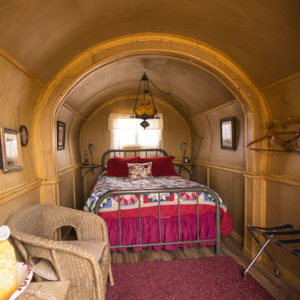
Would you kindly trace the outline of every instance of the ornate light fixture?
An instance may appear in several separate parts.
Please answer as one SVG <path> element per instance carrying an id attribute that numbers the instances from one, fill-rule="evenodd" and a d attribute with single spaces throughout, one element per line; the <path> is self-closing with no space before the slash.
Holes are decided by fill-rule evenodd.
<path id="1" fill-rule="evenodd" d="M 143 119 L 143 121 L 139 124 L 145 129 L 149 126 L 149 122 L 145 120 L 152 119 L 158 119 L 157 111 L 152 94 L 149 82 L 154 86 L 154 85 L 148 77 L 145 71 L 141 79 L 138 90 L 136 99 L 135 104 L 131 118 Z M 143 87 L 143 92 L 141 92 L 141 87 Z"/>

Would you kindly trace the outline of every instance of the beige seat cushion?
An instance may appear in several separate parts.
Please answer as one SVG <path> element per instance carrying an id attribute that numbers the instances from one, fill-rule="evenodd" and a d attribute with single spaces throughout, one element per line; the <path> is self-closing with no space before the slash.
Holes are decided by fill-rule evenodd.
<path id="1" fill-rule="evenodd" d="M 34 265 L 32 269 L 34 273 L 35 274 L 42 278 L 46 280 L 53 281 L 57 281 L 58 279 L 58 278 L 54 269 L 52 265 L 49 261 L 42 259 L 41 259 L 38 263 Z"/>
<path id="2" fill-rule="evenodd" d="M 99 261 L 102 255 L 104 248 L 106 244 L 104 241 L 94 240 L 73 240 L 71 241 L 64 241 L 65 243 L 69 243 L 71 244 L 79 247 L 94 255 L 97 259 L 97 261 Z"/>
<path id="3" fill-rule="evenodd" d="M 106 243 L 102 241 L 97 240 L 93 240 L 83 241 L 76 240 L 72 241 L 63 241 L 64 243 L 68 243 L 81 248 L 88 252 L 92 254 L 96 257 L 97 261 L 99 261 L 102 255 L 104 248 L 106 245 Z M 54 269 L 52 265 L 49 261 L 42 259 L 39 262 L 33 266 L 33 272 L 42 278 L 51 281 L 56 281 L 59 279 L 58 278 Z"/>

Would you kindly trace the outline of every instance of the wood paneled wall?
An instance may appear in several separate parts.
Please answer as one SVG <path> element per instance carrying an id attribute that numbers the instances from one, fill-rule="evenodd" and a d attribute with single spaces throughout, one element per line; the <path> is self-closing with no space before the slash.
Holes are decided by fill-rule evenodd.
<path id="1" fill-rule="evenodd" d="M 233 221 L 235 235 L 239 240 L 243 240 L 244 222 L 244 182 L 243 173 L 245 170 L 245 124 L 244 115 L 239 103 L 236 100 L 203 114 L 192 117 L 192 123 L 197 136 L 194 138 L 193 152 L 197 154 L 195 170 L 193 174 L 193 179 L 209 186 L 217 192 L 227 205 Z M 220 119 L 226 117 L 236 117 L 236 128 L 237 150 L 233 151 L 221 149 L 220 142 Z M 199 140 L 197 137 L 201 137 L 201 142 L 198 154 Z"/>
<path id="2" fill-rule="evenodd" d="M 66 106 L 62 106 L 57 116 L 57 120 L 66 123 L 65 130 L 65 149 L 57 151 L 57 158 L 58 182 L 58 203 L 59 205 L 68 207 L 82 209 L 84 199 L 83 198 L 83 181 L 81 175 L 81 159 L 79 147 L 79 134 L 83 119 L 82 120 L 75 111 L 71 110 Z"/>
<path id="3" fill-rule="evenodd" d="M 263 152 L 263 158 L 267 162 L 266 195 L 266 225 L 275 225 L 289 223 L 295 226 L 295 228 L 300 229 L 300 216 L 299 211 L 300 197 L 300 155 L 295 153 Z M 269 107 L 270 115 L 270 120 L 273 121 L 274 130 L 278 132 L 295 131 L 300 129 L 300 103 L 299 99 L 300 91 L 300 72 L 285 78 L 283 78 L 263 88 L 262 92 L 266 98 Z M 300 287 L 300 261 L 295 257 L 286 251 L 275 246 L 271 245 L 269 251 L 271 254 L 282 267 L 281 272 L 286 279 L 296 287 Z M 265 255 L 262 260 L 271 266 L 270 262 Z M 281 137 L 285 139 L 293 137 L 293 135 L 282 135 Z M 268 129 L 266 124 L 265 132 Z M 300 151 L 299 146 L 296 150 Z"/>
<path id="4" fill-rule="evenodd" d="M 262 199 L 262 206 L 257 206 L 250 201 L 245 203 L 245 199 L 251 199 L 256 190 L 255 174 L 248 174 L 245 167 L 245 159 L 246 155 L 245 140 L 244 117 L 242 111 L 237 102 L 233 101 L 232 103 L 202 115 L 193 117 L 192 121 L 197 135 L 193 138 L 194 144 L 193 149 L 197 151 L 199 136 L 203 138 L 197 158 L 193 174 L 193 179 L 209 186 L 216 190 L 227 205 L 233 221 L 234 229 L 233 236 L 242 241 L 245 227 L 245 222 L 253 225 L 257 221 L 253 216 L 253 210 L 263 209 L 262 214 L 263 225 L 272 226 L 289 223 L 293 224 L 296 228 L 300 228 L 299 202 L 300 186 L 299 174 L 300 160 L 300 155 L 291 153 L 261 152 L 262 157 L 267 169 L 265 174 L 259 175 L 262 180 L 262 190 L 260 190 Z M 295 286 L 299 286 L 300 280 L 300 261 L 288 252 L 271 244 L 269 251 L 278 263 L 284 278 Z M 221 150 L 220 145 L 220 138 L 219 119 L 228 116 L 237 116 L 239 127 L 237 131 L 238 138 L 237 151 Z M 293 96 L 288 95 L 292 92 L 276 85 L 270 89 L 279 89 L 284 101 L 291 102 L 291 107 L 298 109 L 293 100 Z M 253 255 L 258 249 L 249 235 L 244 246 L 247 253 Z M 283 111 L 280 115 L 274 106 L 273 108 L 279 120 L 285 119 L 290 111 L 285 111 L 283 101 L 280 105 Z M 290 130 L 295 130 L 300 127 L 292 122 L 287 122 L 288 126 L 275 128 L 279 131 Z M 271 266 L 267 256 L 263 255 L 263 261 Z M 278 96 L 277 92 L 268 90 L 268 95 L 274 95 Z M 295 110 L 291 116 L 296 115 L 300 112 Z M 252 244 L 253 248 L 249 251 L 247 246 Z M 278 84 L 289 85 L 288 83 L 284 82 Z M 245 221 L 245 212 L 248 216 Z M 278 104 L 279 98 L 274 102 Z"/>
<path id="5" fill-rule="evenodd" d="M 37 203 L 40 201 L 39 194 L 39 189 L 42 182 L 37 178 L 33 151 L 32 130 L 32 121 L 34 109 L 38 99 L 39 94 L 43 91 L 44 85 L 40 82 L 24 67 L 15 60 L 4 50 L 0 48 L 0 105 L 1 109 L 0 126 L 17 130 L 19 129 L 20 125 L 24 125 L 28 128 L 29 134 L 29 141 L 27 146 L 21 149 L 22 152 L 23 170 L 5 173 L 0 169 L 0 225 L 4 223 L 10 215 L 12 213 L 23 206 L 29 203 Z"/>
<path id="6" fill-rule="evenodd" d="M 300 210 L 298 209 L 299 205 L 300 185 L 296 186 L 288 185 L 283 183 L 268 181 L 266 189 L 266 212 L 267 210 L 266 219 L 266 223 L 270 226 L 276 226 L 286 224 L 292 224 L 295 228 L 300 229 Z M 300 261 L 297 257 L 278 247 L 271 244 L 269 250 L 268 250 L 273 258 L 276 258 L 276 260 L 279 264 L 284 266 L 283 272 L 285 276 L 285 270 L 291 270 L 295 277 L 294 282 L 296 282 L 296 276 L 299 280 L 300 276 Z M 267 257 L 265 255 L 264 260 L 270 264 Z M 290 246 L 297 248 L 299 247 L 295 244 Z"/>
<path id="7" fill-rule="evenodd" d="M 110 130 L 108 130 L 108 119 L 110 113 L 131 113 L 134 106 L 134 99 L 126 99 L 124 100 L 118 101 L 95 111 L 87 120 L 82 127 L 80 135 L 80 149 L 82 157 L 85 150 L 88 149 L 88 144 L 90 143 L 94 144 L 96 150 L 94 154 L 94 161 L 101 162 L 101 157 L 104 152 L 110 148 Z M 187 141 L 190 146 L 191 144 L 191 135 L 189 127 L 183 117 L 173 108 L 165 102 L 160 101 L 156 101 L 158 112 L 163 114 L 163 133 L 162 131 L 163 148 L 177 159 L 182 159 L 183 152 L 180 149 L 180 144 Z M 192 147 L 189 147 L 188 154 L 190 153 Z"/>
<path id="8" fill-rule="evenodd" d="M 193 136 L 193 152 L 197 152 L 198 148 L 199 139 L 198 137 L 202 138 L 200 147 L 196 159 L 198 161 L 202 161 L 225 165 L 245 169 L 245 118 L 241 106 L 238 101 L 235 100 L 227 104 L 205 113 L 193 116 L 191 119 L 194 129 L 197 134 L 197 136 Z M 236 151 L 232 151 L 221 149 L 220 142 L 220 119 L 225 117 L 235 117 L 236 121 Z"/>

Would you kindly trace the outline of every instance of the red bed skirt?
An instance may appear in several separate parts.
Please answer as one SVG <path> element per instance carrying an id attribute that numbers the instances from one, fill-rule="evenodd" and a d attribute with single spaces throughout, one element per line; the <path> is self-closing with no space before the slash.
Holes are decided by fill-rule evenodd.
<path id="1" fill-rule="evenodd" d="M 158 243 L 159 241 L 159 225 L 157 217 L 141 217 L 141 236 L 143 244 Z M 139 218 L 126 218 L 121 220 L 122 236 L 122 245 L 128 245 L 139 244 Z M 161 242 L 174 242 L 178 241 L 178 216 L 172 216 L 170 217 L 161 217 Z M 216 237 L 216 220 L 215 213 L 207 213 L 199 216 L 199 239 L 212 239 Z M 194 240 L 196 239 L 197 231 L 197 217 L 194 215 L 186 215 L 180 217 L 180 229 L 181 241 Z M 117 250 L 125 252 L 127 248 L 113 248 L 114 245 L 119 245 L 119 223 L 117 219 L 105 219 L 108 229 L 109 241 L 113 251 Z M 221 214 L 221 236 L 229 235 L 233 228 L 231 219 L 229 213 L 227 212 Z M 172 250 L 178 248 L 178 247 L 187 248 L 187 246 L 193 246 L 196 244 L 190 243 L 183 245 L 175 245 L 153 246 L 156 251 L 160 251 L 161 249 Z M 216 242 L 204 242 L 200 245 L 214 245 Z M 142 250 L 142 247 L 135 247 L 134 250 L 138 251 Z M 151 246 L 148 247 L 150 250 Z"/>

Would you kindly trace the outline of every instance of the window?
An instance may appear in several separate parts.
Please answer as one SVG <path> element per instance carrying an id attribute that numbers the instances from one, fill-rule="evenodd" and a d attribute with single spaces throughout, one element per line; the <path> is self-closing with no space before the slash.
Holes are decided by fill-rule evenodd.
<path id="1" fill-rule="evenodd" d="M 111 149 L 122 149 L 127 147 L 152 148 L 162 148 L 162 135 L 163 123 L 162 114 L 159 114 L 160 119 L 153 119 L 149 121 L 150 125 L 145 131 L 139 124 L 143 121 L 140 119 L 134 119 L 130 118 L 130 114 L 115 114 L 111 113 L 109 117 L 108 125 L 108 129 L 111 130 Z"/>

